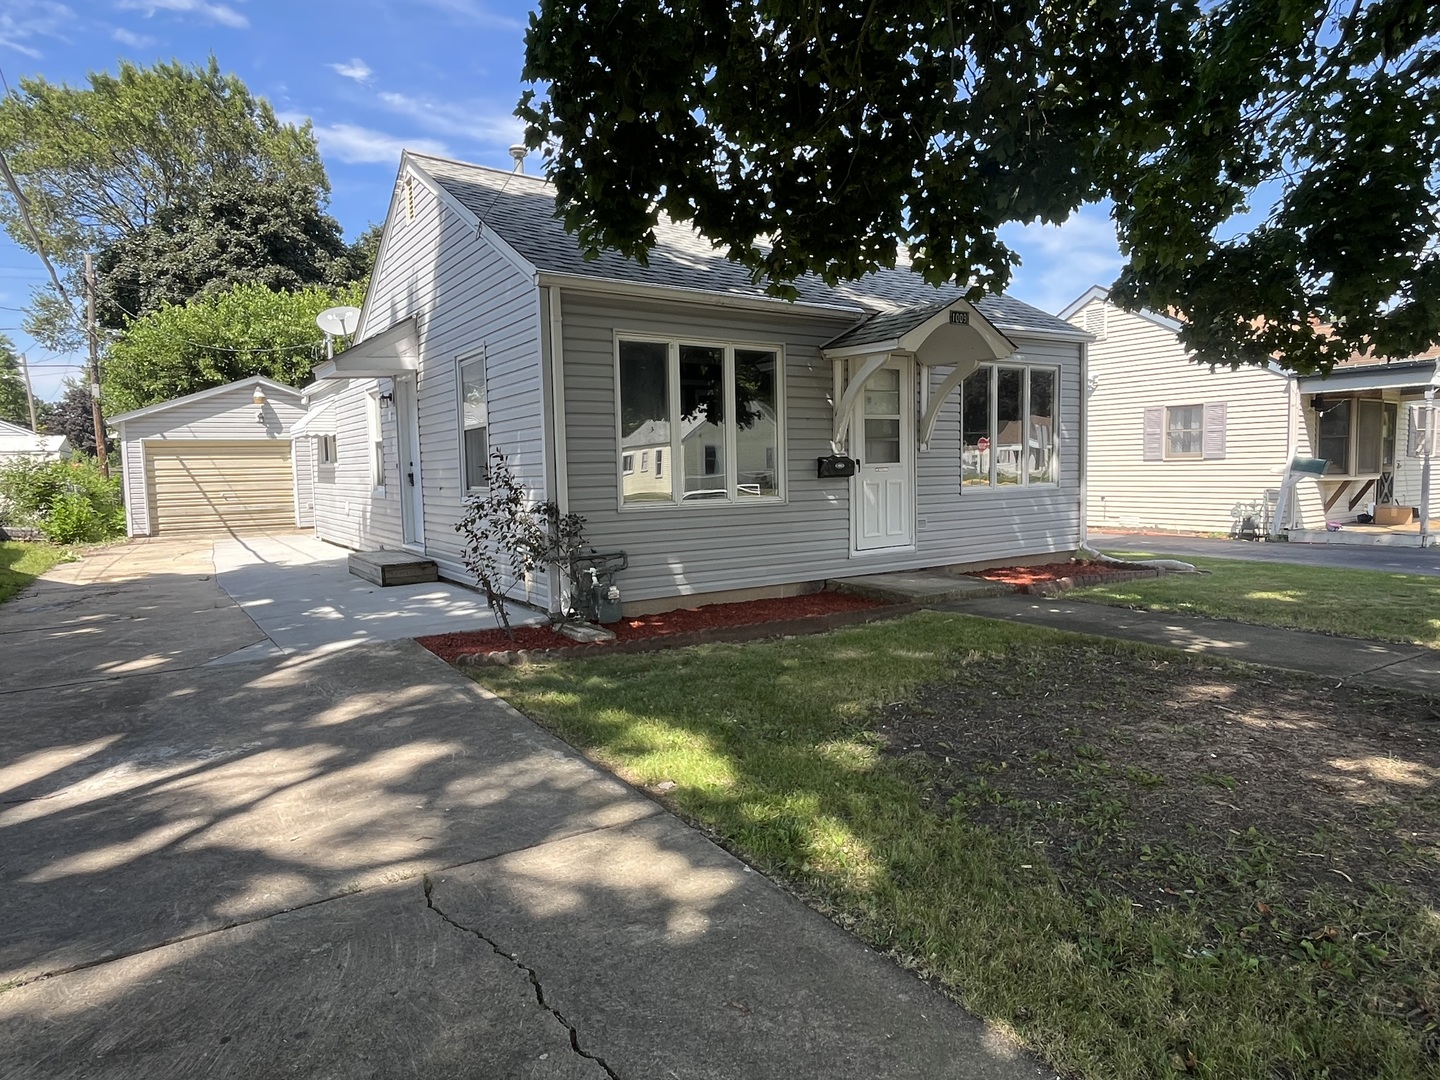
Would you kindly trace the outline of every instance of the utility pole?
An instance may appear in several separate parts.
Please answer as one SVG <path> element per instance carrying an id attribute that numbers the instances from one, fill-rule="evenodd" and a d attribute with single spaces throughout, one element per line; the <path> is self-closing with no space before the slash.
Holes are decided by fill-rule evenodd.
<path id="1" fill-rule="evenodd" d="M 86 323 L 89 352 L 89 373 L 92 414 L 98 461 L 102 475 L 109 478 L 104 425 L 100 400 L 100 379 L 98 345 L 95 317 L 96 281 L 92 256 L 87 251 L 84 256 L 84 270 L 86 294 Z"/>
<path id="2" fill-rule="evenodd" d="M 19 357 L 25 384 L 30 422 L 32 431 L 38 432 L 38 426 L 33 392 L 28 365 L 28 357 L 22 352 Z"/>

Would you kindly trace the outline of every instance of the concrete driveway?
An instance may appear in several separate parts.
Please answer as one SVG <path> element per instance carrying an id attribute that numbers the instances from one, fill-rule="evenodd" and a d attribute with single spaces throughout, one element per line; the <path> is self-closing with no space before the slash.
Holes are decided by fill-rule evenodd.
<path id="1" fill-rule="evenodd" d="M 1425 549 L 1387 546 L 1351 546 L 1277 542 L 1259 542 L 1159 534 L 1109 533 L 1091 530 L 1088 543 L 1104 551 L 1122 554 L 1145 552 L 1181 557 L 1211 557 L 1273 563 L 1281 563 L 1423 575 L 1440 575 L 1440 548 Z"/>
<path id="2" fill-rule="evenodd" d="M 208 545 L 131 544 L 63 568 L 0 609 L 0 1025 L 0 1076 L 114 1078 L 315 1076 L 320 1077 L 1024 1077 L 1050 1076 L 997 1035 L 407 640 L 377 641 L 264 656 L 252 646 L 279 647 L 219 585 Z"/>

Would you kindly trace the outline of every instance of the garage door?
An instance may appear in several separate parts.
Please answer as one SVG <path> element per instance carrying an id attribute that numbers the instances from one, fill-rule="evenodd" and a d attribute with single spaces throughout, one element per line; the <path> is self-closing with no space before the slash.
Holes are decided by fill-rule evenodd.
<path id="1" fill-rule="evenodd" d="M 271 442 L 181 442 L 146 445 L 146 459 L 155 533 L 168 534 L 203 532 L 251 532 L 295 527 L 295 514 L 290 443 L 286 440 Z"/>

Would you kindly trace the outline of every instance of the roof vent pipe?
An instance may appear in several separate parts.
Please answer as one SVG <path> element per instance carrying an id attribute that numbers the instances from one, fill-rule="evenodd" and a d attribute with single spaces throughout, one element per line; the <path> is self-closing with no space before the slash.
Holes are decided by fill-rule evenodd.
<path id="1" fill-rule="evenodd" d="M 509 152 L 515 162 L 513 172 L 523 174 L 524 172 L 524 161 L 527 154 L 527 147 L 523 144 L 516 144 L 509 147 Z"/>

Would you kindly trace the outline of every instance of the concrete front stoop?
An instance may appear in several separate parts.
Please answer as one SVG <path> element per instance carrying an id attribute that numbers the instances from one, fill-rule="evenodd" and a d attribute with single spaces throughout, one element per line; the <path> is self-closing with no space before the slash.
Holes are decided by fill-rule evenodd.
<path id="1" fill-rule="evenodd" d="M 933 570 L 887 572 L 826 581 L 825 587 L 830 590 L 894 604 L 913 604 L 930 605 L 1014 594 L 1016 590 L 1012 585 Z"/>
<path id="2" fill-rule="evenodd" d="M 386 587 L 434 582 L 438 581 L 438 565 L 432 560 L 403 551 L 379 550 L 350 553 L 347 562 L 350 573 L 379 586 Z"/>

